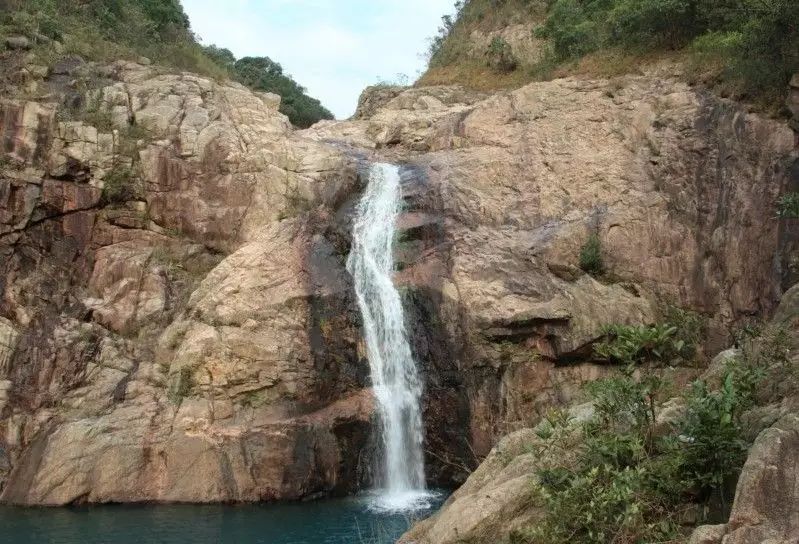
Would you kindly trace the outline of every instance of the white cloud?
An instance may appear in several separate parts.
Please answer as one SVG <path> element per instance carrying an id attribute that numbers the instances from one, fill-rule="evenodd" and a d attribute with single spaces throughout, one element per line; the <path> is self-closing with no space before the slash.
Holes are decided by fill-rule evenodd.
<path id="1" fill-rule="evenodd" d="M 427 40 L 435 33 L 442 15 L 451 11 L 453 0 L 229 0 L 182 0 L 194 30 L 206 44 L 212 43 L 231 49 L 237 57 L 248 55 L 268 56 L 283 65 L 284 69 L 340 118 L 353 114 L 360 90 L 382 78 L 390 79 L 402 72 L 413 79 L 424 66 L 421 54 L 427 47 Z"/>

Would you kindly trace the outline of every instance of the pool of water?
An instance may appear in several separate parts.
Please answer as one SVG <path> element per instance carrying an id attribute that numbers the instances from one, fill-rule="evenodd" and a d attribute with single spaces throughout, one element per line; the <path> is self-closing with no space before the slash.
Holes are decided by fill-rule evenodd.
<path id="1" fill-rule="evenodd" d="M 426 509 L 409 514 L 377 512 L 370 508 L 371 498 L 360 497 L 294 504 L 229 506 L 221 505 L 200 506 L 190 505 L 135 505 L 74 507 L 53 509 L 0 507 L 0 543 L 15 544 L 359 544 L 393 544 L 413 521 L 428 516 L 443 503 L 444 494 L 437 494 Z"/>

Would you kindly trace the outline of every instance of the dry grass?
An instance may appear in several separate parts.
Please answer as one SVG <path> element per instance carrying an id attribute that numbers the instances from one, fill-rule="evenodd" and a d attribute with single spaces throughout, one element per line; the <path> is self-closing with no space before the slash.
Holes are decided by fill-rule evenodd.
<path id="1" fill-rule="evenodd" d="M 425 86 L 458 84 L 468 88 L 480 91 L 492 91 L 504 89 L 512 89 L 520 87 L 533 80 L 527 72 L 521 69 L 508 73 L 497 73 L 486 65 L 474 62 L 430 68 L 416 83 L 417 86 Z"/>
<path id="2" fill-rule="evenodd" d="M 549 79 L 568 77 L 593 78 L 599 78 L 608 79 L 630 74 L 642 74 L 652 67 L 663 63 L 684 63 L 687 57 L 684 51 L 667 51 L 640 53 L 625 52 L 619 49 L 605 49 L 587 55 L 576 61 L 563 63 L 554 68 L 551 73 Z"/>
<path id="3" fill-rule="evenodd" d="M 685 51 L 638 54 L 625 53 L 618 50 L 604 50 L 586 56 L 577 61 L 559 64 L 542 62 L 535 66 L 522 66 L 509 73 L 498 73 L 482 63 L 474 61 L 432 67 L 416 82 L 416 86 L 451 85 L 457 84 L 478 91 L 491 91 L 515 89 L 536 81 L 549 81 L 555 79 L 569 77 L 591 79 L 610 79 L 629 74 L 642 74 L 655 66 L 670 63 L 688 64 Z"/>

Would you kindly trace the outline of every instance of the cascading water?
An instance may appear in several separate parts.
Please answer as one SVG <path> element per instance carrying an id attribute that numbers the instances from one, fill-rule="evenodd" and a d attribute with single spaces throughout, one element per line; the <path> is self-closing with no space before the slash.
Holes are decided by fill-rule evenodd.
<path id="1" fill-rule="evenodd" d="M 392 281 L 394 264 L 392 251 L 397 219 L 401 204 L 400 170 L 396 165 L 378 163 L 371 166 L 368 185 L 358 207 L 352 238 L 352 249 L 346 266 L 353 278 L 358 302 L 362 315 L 367 352 L 381 425 L 383 452 L 383 472 L 378 497 L 374 504 L 377 509 L 394 510 L 412 509 L 423 505 L 429 495 L 425 491 L 424 461 L 422 452 L 423 428 L 420 406 L 422 386 L 406 334 L 403 311 L 400 296 Z"/>

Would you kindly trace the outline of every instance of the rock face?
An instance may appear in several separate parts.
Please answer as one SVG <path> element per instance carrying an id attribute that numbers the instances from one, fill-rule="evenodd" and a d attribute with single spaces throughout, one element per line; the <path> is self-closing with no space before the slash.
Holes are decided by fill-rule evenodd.
<path id="1" fill-rule="evenodd" d="M 53 101 L 27 102 L 7 100 L 0 104 L 5 165 L 0 183 L 0 247 L 3 273 L 0 285 L 0 441 L 12 468 L 0 472 L 1 500 L 21 504 L 152 501 L 210 502 L 296 499 L 322 493 L 348 493 L 368 478 L 372 409 L 365 363 L 358 351 L 358 320 L 342 261 L 346 243 L 330 217 L 355 188 L 355 162 L 333 148 L 295 135 L 273 96 L 257 95 L 236 84 L 223 85 L 189 74 L 175 75 L 137 64 L 88 65 L 77 59 L 62 62 L 37 87 Z M 126 182 L 124 200 L 108 201 L 118 183 Z M 81 95 L 65 80 L 85 82 L 93 90 Z"/>
<path id="2" fill-rule="evenodd" d="M 0 101 L 0 138 L 5 159 L 0 180 L 0 439 L 9 470 L 0 470 L 1 500 L 25 504 L 150 501 L 242 501 L 303 498 L 351 491 L 369 482 L 374 464 L 370 383 L 349 276 L 344 271 L 352 212 L 359 188 L 359 159 L 401 162 L 406 208 L 400 219 L 397 261 L 414 349 L 426 379 L 425 408 L 429 476 L 434 483 L 456 484 L 507 432 L 530 426 L 547 407 L 580 399 L 580 384 L 606 372 L 589 357 L 605 323 L 654 323 L 665 301 L 700 311 L 710 318 L 710 349 L 727 341 L 727 327 L 743 317 L 770 313 L 790 275 L 781 265 L 791 261 L 792 230 L 772 217 L 775 198 L 799 173 L 791 129 L 682 84 L 669 70 L 610 81 L 559 80 L 489 96 L 454 87 L 395 89 L 366 98 L 356 119 L 294 131 L 272 97 L 189 74 L 168 74 L 154 66 L 122 62 L 101 67 L 68 57 L 44 74 L 28 65 L 20 84 L 40 99 Z M 599 235 L 608 274 L 597 280 L 578 269 L 580 249 L 591 234 Z"/>
<path id="3" fill-rule="evenodd" d="M 655 322 L 664 300 L 709 316 L 709 353 L 726 346 L 729 325 L 747 316 L 771 313 L 785 285 L 779 262 L 787 262 L 788 232 L 778 220 L 768 221 L 779 192 L 797 180 L 795 137 L 785 124 L 755 116 L 726 101 L 680 83 L 674 68 L 666 65 L 645 76 L 595 81 L 568 79 L 539 83 L 488 97 L 453 87 L 416 88 L 402 92 L 367 119 L 317 126 L 305 132 L 314 139 L 368 145 L 389 158 L 413 162 L 424 174 L 406 186 L 408 211 L 403 218 L 402 271 L 398 276 L 412 297 L 411 308 L 425 324 L 414 331 L 418 354 L 431 375 L 430 397 L 439 399 L 456 386 L 465 391 L 455 408 L 432 410 L 427 421 L 437 421 L 437 414 L 458 413 L 469 427 L 469 444 L 450 448 L 486 454 L 500 434 L 533 422 L 544 406 L 576 398 L 579 369 L 564 379 L 563 366 L 587 357 L 603 323 Z M 578 268 L 580 249 L 592 233 L 599 235 L 608 275 L 599 282 Z"/>

